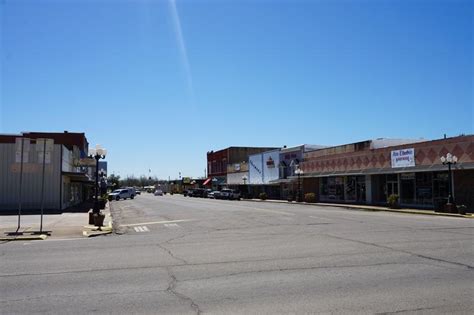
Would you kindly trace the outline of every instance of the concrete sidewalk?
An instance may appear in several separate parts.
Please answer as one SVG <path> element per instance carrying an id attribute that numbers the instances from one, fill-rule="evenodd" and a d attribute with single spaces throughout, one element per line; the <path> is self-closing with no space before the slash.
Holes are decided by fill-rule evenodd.
<path id="1" fill-rule="evenodd" d="M 18 215 L 0 216 L 0 241 L 29 240 L 60 239 L 82 238 L 111 233 L 112 231 L 112 220 L 109 207 L 107 202 L 106 208 L 102 211 L 105 215 L 104 226 L 101 231 L 97 231 L 97 227 L 88 224 L 89 216 L 88 212 L 78 213 L 44 214 L 43 218 L 43 234 L 31 232 L 40 230 L 40 215 L 21 215 L 20 228 L 18 232 L 23 232 L 23 235 L 8 235 L 8 233 L 17 231 L 18 223 Z"/>
<path id="2" fill-rule="evenodd" d="M 462 218 L 468 218 L 473 219 L 474 215 L 471 213 L 465 215 L 450 213 L 446 213 L 436 212 L 433 210 L 425 210 L 404 208 L 400 209 L 392 209 L 387 207 L 366 205 L 337 204 L 327 203 L 317 203 L 295 202 L 296 201 L 289 202 L 285 200 L 273 200 L 269 199 L 265 200 L 255 199 L 241 199 L 246 201 L 261 202 L 268 202 L 289 204 L 298 205 L 298 204 L 303 205 L 319 206 L 332 207 L 343 208 L 351 210 L 368 211 L 380 211 L 401 213 L 410 214 L 432 215 L 437 216 L 455 217 Z"/>

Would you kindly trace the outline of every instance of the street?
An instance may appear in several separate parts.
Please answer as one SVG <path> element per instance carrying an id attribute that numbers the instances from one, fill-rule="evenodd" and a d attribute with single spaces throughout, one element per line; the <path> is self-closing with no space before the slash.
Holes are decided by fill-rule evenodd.
<path id="1" fill-rule="evenodd" d="M 381 314 L 472 314 L 474 310 L 473 243 L 474 221 L 468 219 L 350 210 L 339 208 L 283 203 L 217 200 L 185 197 L 178 195 L 155 196 L 145 193 L 133 199 L 110 202 L 116 234 L 87 239 L 65 239 L 24 242 L 5 242 L 0 245 L 0 314 L 44 313 L 63 314 L 71 313 L 146 314 L 190 314 L 211 313 L 215 314 L 336 313 Z"/>

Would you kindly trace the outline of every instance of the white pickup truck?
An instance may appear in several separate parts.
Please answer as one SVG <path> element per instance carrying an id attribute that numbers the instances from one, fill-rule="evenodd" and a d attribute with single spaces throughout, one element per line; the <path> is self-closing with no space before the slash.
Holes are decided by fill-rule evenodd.
<path id="1" fill-rule="evenodd" d="M 222 189 L 219 194 L 219 199 L 238 200 L 240 200 L 240 193 L 238 190 L 228 189 Z"/>
<path id="2" fill-rule="evenodd" d="M 134 199 L 135 195 L 135 191 L 132 189 L 117 189 L 108 195 L 109 200 L 117 200 L 131 198 L 129 199 Z"/>

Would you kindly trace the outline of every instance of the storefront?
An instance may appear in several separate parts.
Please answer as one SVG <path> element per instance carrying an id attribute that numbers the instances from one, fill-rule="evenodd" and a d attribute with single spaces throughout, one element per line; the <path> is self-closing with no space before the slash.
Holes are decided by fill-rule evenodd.
<path id="1" fill-rule="evenodd" d="M 453 187 L 453 197 L 457 204 L 464 204 L 470 209 L 474 208 L 474 136 L 461 136 L 452 138 L 431 141 L 415 142 L 390 146 L 384 146 L 381 140 L 375 145 L 368 141 L 315 151 L 306 154 L 302 166 L 305 173 L 305 178 L 313 178 L 318 179 L 319 183 L 318 191 L 314 191 L 317 195 L 317 199 L 322 202 L 386 205 L 388 197 L 393 194 L 399 196 L 399 204 L 403 207 L 434 209 L 442 208 L 447 201 L 449 194 L 450 181 Z M 457 156 L 457 163 L 452 165 L 451 181 L 449 175 L 448 167 L 442 163 L 440 157 L 445 156 L 448 152 Z"/>
<path id="2" fill-rule="evenodd" d="M 320 178 L 320 201 L 341 201 L 355 203 L 366 203 L 366 180 L 365 176 L 337 176 L 335 177 L 326 177 Z"/>
<path id="3" fill-rule="evenodd" d="M 280 153 L 280 149 L 278 149 L 256 154 L 250 155 L 248 165 L 249 191 L 252 196 L 256 197 L 261 193 L 266 193 L 269 198 L 280 199 L 280 185 L 276 182 L 279 178 Z"/>

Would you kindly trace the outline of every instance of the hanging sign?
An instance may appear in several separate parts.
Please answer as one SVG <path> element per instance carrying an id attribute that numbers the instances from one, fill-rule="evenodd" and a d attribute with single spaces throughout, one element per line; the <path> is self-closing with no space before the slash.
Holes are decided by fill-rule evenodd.
<path id="1" fill-rule="evenodd" d="M 414 167 L 415 165 L 415 159 L 414 148 L 409 148 L 411 149 L 406 149 L 391 151 L 391 167 L 393 168 L 408 167 Z"/>

